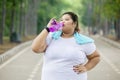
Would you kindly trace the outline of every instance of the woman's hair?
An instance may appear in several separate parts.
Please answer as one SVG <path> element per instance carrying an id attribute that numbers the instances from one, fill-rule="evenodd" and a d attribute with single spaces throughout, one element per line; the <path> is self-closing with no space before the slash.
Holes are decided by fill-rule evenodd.
<path id="1" fill-rule="evenodd" d="M 81 31 L 79 29 L 78 17 L 75 13 L 71 12 L 66 12 L 61 15 L 69 14 L 70 15 L 72 20 L 73 20 L 74 23 L 76 23 L 75 31 L 79 31 L 77 32 Z"/>

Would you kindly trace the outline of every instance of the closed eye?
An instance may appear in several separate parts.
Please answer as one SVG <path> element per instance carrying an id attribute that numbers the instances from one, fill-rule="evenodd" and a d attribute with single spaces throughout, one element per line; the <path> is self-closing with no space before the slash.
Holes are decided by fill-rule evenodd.
<path id="1" fill-rule="evenodd" d="M 69 21 L 69 19 L 64 19 L 67 21 Z"/>

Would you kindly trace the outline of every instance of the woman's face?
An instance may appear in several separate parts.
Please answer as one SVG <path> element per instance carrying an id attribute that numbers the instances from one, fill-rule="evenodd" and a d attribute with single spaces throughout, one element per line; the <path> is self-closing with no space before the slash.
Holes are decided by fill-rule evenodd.
<path id="1" fill-rule="evenodd" d="M 74 31 L 74 30 L 76 26 L 76 25 L 73 21 L 70 15 L 68 14 L 66 14 L 61 17 L 61 21 L 59 22 L 62 22 L 64 25 L 62 30 L 64 30 L 62 31 L 68 33 L 72 31 L 73 33 Z"/>

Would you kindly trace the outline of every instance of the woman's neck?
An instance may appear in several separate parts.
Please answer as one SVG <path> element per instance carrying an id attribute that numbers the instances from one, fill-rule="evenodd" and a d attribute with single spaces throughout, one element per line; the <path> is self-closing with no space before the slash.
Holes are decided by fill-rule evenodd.
<path id="1" fill-rule="evenodd" d="M 63 32 L 61 36 L 64 38 L 68 38 L 73 37 L 73 34 L 75 33 L 65 33 Z"/>

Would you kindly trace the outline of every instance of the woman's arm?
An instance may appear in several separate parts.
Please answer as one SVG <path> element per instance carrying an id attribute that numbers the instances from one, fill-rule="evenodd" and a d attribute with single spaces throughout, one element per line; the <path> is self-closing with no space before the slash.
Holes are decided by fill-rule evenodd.
<path id="1" fill-rule="evenodd" d="M 33 41 L 32 45 L 32 49 L 35 53 L 39 53 L 42 52 L 40 53 L 44 52 L 47 46 L 46 43 L 46 38 L 48 34 L 47 30 L 45 28 Z"/>
<path id="2" fill-rule="evenodd" d="M 88 71 L 95 67 L 99 62 L 100 60 L 100 54 L 96 51 L 90 55 L 87 56 L 88 60 L 88 61 L 85 65 L 85 66 L 87 70 Z"/>
<path id="3" fill-rule="evenodd" d="M 46 40 L 48 33 L 49 32 L 45 29 L 43 29 L 41 33 L 33 40 L 32 46 L 32 50 L 36 53 L 40 53 L 41 51 L 41 53 L 45 51 L 46 47 L 47 47 Z M 50 27 L 53 19 L 51 19 L 48 24 L 47 27 Z"/>
<path id="4" fill-rule="evenodd" d="M 88 71 L 95 67 L 99 62 L 100 60 L 100 56 L 98 52 L 96 51 L 90 55 L 87 56 L 88 60 L 88 61 L 85 65 L 81 64 L 79 65 L 73 66 L 73 69 L 77 74 Z"/>

